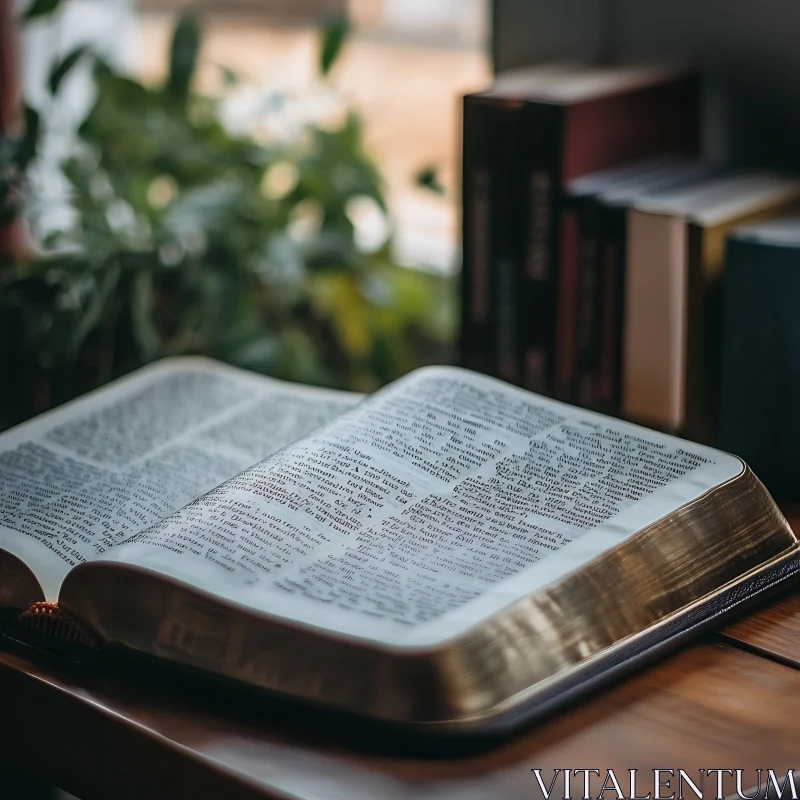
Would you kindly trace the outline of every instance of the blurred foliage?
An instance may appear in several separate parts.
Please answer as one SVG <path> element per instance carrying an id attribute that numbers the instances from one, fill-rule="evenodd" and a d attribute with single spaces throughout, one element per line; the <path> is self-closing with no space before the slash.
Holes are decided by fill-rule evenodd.
<path id="1" fill-rule="evenodd" d="M 417 185 L 440 195 L 446 194 L 445 186 L 440 181 L 437 167 L 433 166 L 427 166 L 422 168 L 417 172 L 416 179 Z"/>
<path id="2" fill-rule="evenodd" d="M 346 16 L 339 16 L 331 19 L 325 28 L 320 51 L 320 60 L 319 67 L 321 75 L 327 76 L 337 59 L 349 33 L 349 22 Z"/>
<path id="3" fill-rule="evenodd" d="M 50 234 L 32 259 L 0 264 L 0 363 L 6 382 L 0 425 L 4 426 L 70 398 L 162 356 L 199 353 L 285 379 L 369 391 L 419 365 L 445 358 L 453 327 L 453 300 L 449 280 L 396 265 L 390 235 L 365 247 L 360 240 L 359 217 L 388 221 L 380 172 L 365 150 L 360 114 L 344 106 L 331 116 L 300 123 L 279 135 L 268 135 L 269 124 L 243 132 L 224 122 L 226 108 L 242 93 L 242 82 L 234 72 L 221 68 L 221 93 L 209 98 L 192 90 L 202 37 L 199 19 L 188 14 L 179 20 L 173 32 L 168 75 L 162 86 L 143 85 L 82 48 L 67 55 L 51 72 L 48 88 L 55 93 L 76 63 L 91 57 L 97 86 L 96 102 L 79 131 L 74 153 L 61 165 L 69 185 L 73 222 Z M 25 136 L 0 141 L 0 201 L 5 221 L 15 214 L 26 193 L 26 173 L 40 143 L 39 115 L 29 108 Z M 320 95 L 323 106 L 333 95 L 326 78 L 345 43 L 347 26 L 336 20 L 322 32 L 319 51 Z M 290 99 L 272 93 L 262 103 L 268 124 L 291 118 Z M 27 14 L 43 13 L 54 4 L 37 0 Z"/>
<path id="4" fill-rule="evenodd" d="M 60 4 L 61 0 L 32 0 L 29 4 L 23 16 L 24 21 L 28 21 L 51 14 Z"/>

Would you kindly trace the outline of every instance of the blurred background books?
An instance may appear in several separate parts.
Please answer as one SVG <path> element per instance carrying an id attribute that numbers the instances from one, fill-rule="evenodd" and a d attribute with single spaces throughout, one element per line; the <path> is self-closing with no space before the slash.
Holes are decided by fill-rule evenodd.
<path id="1" fill-rule="evenodd" d="M 800 198 L 797 156 L 787 134 L 798 127 L 791 105 L 795 76 L 781 74 L 780 58 L 789 58 L 780 29 L 794 13 L 776 3 L 716 5 L 609 2 L 543 3 L 498 2 L 495 7 L 493 44 L 498 73 L 487 89 L 464 97 L 462 334 L 460 355 L 463 364 L 553 397 L 725 448 L 743 456 L 778 491 L 793 492 L 792 453 L 800 443 L 788 411 L 800 401 L 789 311 L 797 297 L 787 280 L 800 263 L 791 235 Z M 744 54 L 761 46 L 756 64 Z"/>

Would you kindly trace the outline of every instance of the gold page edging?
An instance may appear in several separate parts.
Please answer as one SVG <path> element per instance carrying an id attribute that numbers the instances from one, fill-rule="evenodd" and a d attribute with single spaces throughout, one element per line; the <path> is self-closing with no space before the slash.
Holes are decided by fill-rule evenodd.
<path id="1" fill-rule="evenodd" d="M 575 572 L 499 612 L 456 639 L 425 650 L 406 651 L 318 633 L 228 605 L 212 596 L 139 567 L 84 563 L 67 575 L 61 601 L 106 638 L 133 649 L 264 689 L 290 694 L 373 718 L 409 724 L 457 723 L 494 716 L 522 703 L 554 679 L 591 664 L 597 656 L 732 585 L 799 545 L 798 541 L 759 480 L 745 467 L 741 474 L 662 518 Z M 136 609 L 125 604 L 135 597 Z"/>

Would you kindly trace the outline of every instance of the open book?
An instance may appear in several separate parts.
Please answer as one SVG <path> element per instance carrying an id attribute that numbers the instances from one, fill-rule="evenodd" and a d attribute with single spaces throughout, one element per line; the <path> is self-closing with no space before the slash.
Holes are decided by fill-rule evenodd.
<path id="1" fill-rule="evenodd" d="M 293 386 L 197 358 L 160 362 L 0 436 L 0 604 L 21 620 L 56 611 L 79 622 L 91 642 L 111 643 L 204 672 L 382 720 L 453 730 L 474 730 L 517 723 L 676 640 L 792 576 L 798 570 L 798 541 L 763 486 L 738 458 L 559 403 L 464 370 L 444 367 L 418 370 L 364 400 L 359 395 Z"/>

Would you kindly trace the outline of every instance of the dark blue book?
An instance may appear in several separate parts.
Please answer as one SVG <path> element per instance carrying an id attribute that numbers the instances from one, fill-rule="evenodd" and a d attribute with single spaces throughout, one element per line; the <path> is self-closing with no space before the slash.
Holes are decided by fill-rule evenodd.
<path id="1" fill-rule="evenodd" d="M 718 446 L 747 460 L 774 493 L 796 495 L 800 489 L 800 284 L 800 215 L 766 222 L 739 229 L 728 238 L 724 295 L 723 350 Z"/>

